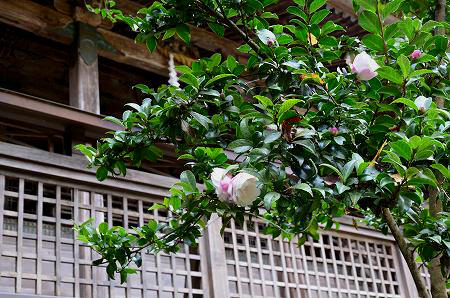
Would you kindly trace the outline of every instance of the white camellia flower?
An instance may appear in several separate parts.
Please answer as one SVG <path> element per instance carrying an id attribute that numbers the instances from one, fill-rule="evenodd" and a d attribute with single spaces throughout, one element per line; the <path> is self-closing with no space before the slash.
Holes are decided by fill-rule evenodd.
<path id="1" fill-rule="evenodd" d="M 356 73 L 357 74 L 359 79 L 365 81 L 367 81 L 377 76 L 379 74 L 375 71 L 379 68 L 379 66 L 374 59 L 365 52 L 361 52 L 363 53 L 358 54 L 351 65 L 352 72 Z"/>
<path id="2" fill-rule="evenodd" d="M 256 184 L 258 180 L 256 177 L 247 173 L 238 173 L 232 180 L 232 189 L 233 201 L 235 201 L 237 205 L 242 206 L 248 206 L 252 204 L 259 195 L 261 191 L 257 188 Z"/>
<path id="3" fill-rule="evenodd" d="M 212 173 L 211 176 L 212 183 L 214 186 L 216 190 L 216 194 L 218 195 L 219 200 L 224 201 L 229 201 L 232 197 L 232 176 L 227 173 L 228 171 L 222 168 L 214 168 Z"/>

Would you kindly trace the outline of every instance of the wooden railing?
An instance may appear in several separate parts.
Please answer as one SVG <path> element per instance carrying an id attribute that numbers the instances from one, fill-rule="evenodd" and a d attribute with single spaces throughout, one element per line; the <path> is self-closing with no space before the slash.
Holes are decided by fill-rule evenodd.
<path id="1" fill-rule="evenodd" d="M 310 241 L 300 248 L 293 243 L 261 234 L 262 222 L 245 222 L 242 227 L 232 222 L 227 228 L 223 238 L 219 235 L 220 219 L 211 220 L 198 248 L 185 245 L 180 253 L 172 255 L 159 255 L 143 254 L 143 267 L 122 286 L 117 280 L 108 280 L 104 267 L 92 267 L 91 262 L 98 257 L 76 239 L 71 226 L 95 216 L 97 222 L 103 221 L 128 228 L 144 224 L 149 220 L 165 221 L 170 213 L 164 210 L 147 211 L 152 204 L 161 201 L 176 179 L 130 170 L 127 177 L 110 178 L 101 183 L 96 180 L 94 170 L 86 168 L 86 161 L 80 157 L 70 157 L 0 142 L 0 296 L 8 294 L 21 296 L 34 295 L 78 297 L 304 297 L 370 298 L 375 297 L 417 297 L 403 261 L 391 237 L 383 235 L 365 226 L 352 227 L 350 219 L 341 219 L 341 230 L 322 232 L 319 241 Z"/>

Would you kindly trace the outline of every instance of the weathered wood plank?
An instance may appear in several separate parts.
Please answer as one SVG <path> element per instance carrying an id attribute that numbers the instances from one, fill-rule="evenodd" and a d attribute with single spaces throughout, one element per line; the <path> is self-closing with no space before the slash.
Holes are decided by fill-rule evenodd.
<path id="1" fill-rule="evenodd" d="M 127 170 L 127 177 L 111 177 L 102 182 L 98 181 L 95 176 L 95 169 L 87 169 L 87 159 L 75 156 L 66 156 L 48 152 L 37 149 L 33 149 L 11 144 L 0 142 L 0 167 L 15 169 L 22 169 L 26 168 L 29 171 L 39 173 L 49 173 L 48 175 L 59 177 L 63 179 L 76 180 L 84 181 L 98 186 L 100 191 L 101 187 L 106 187 L 115 189 L 131 191 L 137 193 L 146 194 L 151 193 L 157 196 L 167 196 L 169 188 L 178 181 L 177 179 L 143 172 L 134 170 Z"/>
<path id="2" fill-rule="evenodd" d="M 8 24 L 64 44 L 70 44 L 73 42 L 75 35 L 74 19 L 70 16 L 28 0 L 14 1 L 16 0 L 0 0 L 0 21 Z M 136 44 L 134 40 L 104 29 L 100 27 L 97 30 L 103 40 L 100 44 L 98 54 L 107 58 L 166 76 L 168 76 L 167 63 L 166 59 L 158 53 L 149 53 L 145 46 L 141 44 Z"/>
<path id="3" fill-rule="evenodd" d="M 77 38 L 77 42 L 74 46 L 74 55 L 69 74 L 70 96 L 70 105 L 85 111 L 100 114 L 99 72 L 98 67 L 97 44 L 95 28 L 89 25 L 81 23 L 76 23 Z"/>

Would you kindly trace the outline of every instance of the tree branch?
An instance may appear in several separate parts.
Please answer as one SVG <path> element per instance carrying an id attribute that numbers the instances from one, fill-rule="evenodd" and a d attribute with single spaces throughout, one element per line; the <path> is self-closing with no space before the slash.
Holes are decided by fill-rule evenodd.
<path id="1" fill-rule="evenodd" d="M 385 220 L 390 229 L 392 234 L 395 239 L 400 250 L 409 268 L 418 291 L 419 297 L 424 298 L 431 298 L 430 294 L 425 285 L 425 282 L 416 264 L 413 251 L 408 245 L 401 231 L 391 213 L 388 208 L 383 208 L 382 213 Z"/>
<path id="2" fill-rule="evenodd" d="M 195 0 L 196 3 L 208 11 L 228 25 L 228 26 L 242 37 L 255 52 L 259 53 L 260 48 L 259 47 L 255 42 L 232 21 L 226 17 L 226 16 L 206 5 L 201 1 L 199 0 Z"/>

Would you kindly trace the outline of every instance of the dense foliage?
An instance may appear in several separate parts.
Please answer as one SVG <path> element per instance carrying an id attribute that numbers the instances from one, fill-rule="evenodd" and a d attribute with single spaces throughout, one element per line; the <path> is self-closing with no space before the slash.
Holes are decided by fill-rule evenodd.
<path id="1" fill-rule="evenodd" d="M 125 21 L 137 34 L 136 40 L 147 44 L 150 51 L 154 51 L 158 40 L 178 37 L 189 44 L 190 36 L 189 25 L 206 26 L 222 37 L 225 30 L 234 30 L 245 40 L 238 50 L 249 58 L 241 63 L 234 56 L 222 57 L 219 53 L 195 62 L 190 66 L 177 66 L 181 86 L 164 85 L 155 90 L 143 85 L 136 85 L 147 97 L 141 105 L 129 104 L 121 119 L 106 117 L 125 128 L 99 140 L 96 147 L 77 146 L 97 169 L 98 180 L 106 179 L 108 173 L 126 175 L 127 166 L 139 166 L 143 160 L 155 161 L 163 155 L 156 145 L 160 143 L 172 143 L 188 167 L 163 203 L 152 207 L 171 209 L 173 216 L 167 225 L 153 221 L 130 234 L 125 229 L 102 224 L 96 229 L 89 223 L 79 226 L 80 238 L 103 256 L 97 263 L 107 262 L 110 277 L 120 271 L 123 282 L 131 272 L 130 261 L 140 266 L 140 250 L 176 252 L 181 241 L 194 244 L 201 235 L 205 224 L 214 212 L 220 215 L 225 226 L 230 219 L 241 221 L 250 216 L 264 217 L 267 223 L 266 233 L 291 239 L 296 235 L 300 245 L 309 237 L 317 238 L 319 226 L 332 228 L 334 218 L 346 215 L 365 215 L 366 221 L 384 232 L 400 226 L 410 245 L 426 265 L 434 258 L 440 258 L 445 281 L 450 255 L 448 180 L 450 176 L 448 161 L 449 131 L 448 90 L 448 36 L 433 34 L 436 29 L 448 29 L 448 24 L 434 21 L 435 1 L 427 1 L 430 5 L 420 8 L 417 1 L 356 0 L 355 5 L 361 27 L 370 32 L 361 39 L 347 36 L 344 29 L 331 21 L 322 22 L 331 11 L 324 8 L 326 0 L 294 0 L 295 4 L 286 10 L 293 16 L 286 25 L 279 23 L 277 15 L 269 10 L 275 0 L 165 0 L 140 10 L 137 16 L 125 16 L 108 0 L 105 7 L 92 10 L 114 21 Z M 218 198 L 217 184 L 210 180 L 214 168 L 227 168 L 229 178 L 242 172 L 256 178 L 260 195 L 249 206 Z M 333 64 L 346 58 L 351 65 L 336 68 Z M 430 204 L 439 205 L 439 212 L 430 211 Z M 395 221 L 389 225 L 385 214 L 394 216 Z M 396 20 L 389 24 L 384 21 L 394 16 Z"/>

